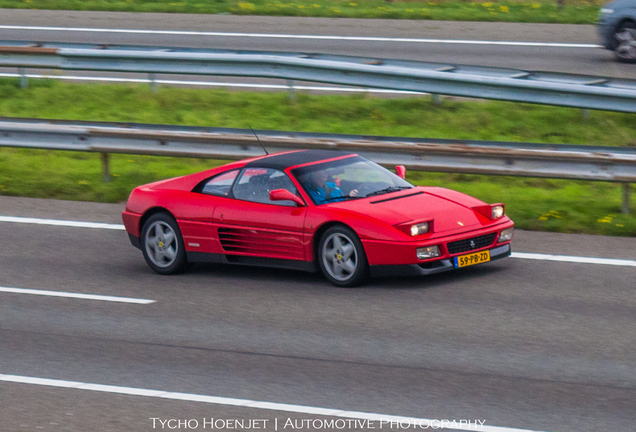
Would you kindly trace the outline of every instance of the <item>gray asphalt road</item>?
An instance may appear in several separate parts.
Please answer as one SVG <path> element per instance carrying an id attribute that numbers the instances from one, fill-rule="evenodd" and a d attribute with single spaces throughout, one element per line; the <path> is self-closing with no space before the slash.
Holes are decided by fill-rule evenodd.
<path id="1" fill-rule="evenodd" d="M 591 25 L 571 25 L 418 21 L 392 20 L 311 19 L 281 17 L 244 17 L 217 15 L 138 14 L 92 12 L 4 10 L 0 14 L 0 25 L 179 30 L 245 33 L 328 35 L 345 36 L 375 36 L 397 38 L 418 38 L 532 42 L 556 42 L 586 44 L 600 44 L 595 27 Z M 636 78 L 636 67 L 615 62 L 611 53 L 599 48 L 544 47 L 451 44 L 386 41 L 370 41 L 282 39 L 212 36 L 94 33 L 29 30 L 4 30 L 0 31 L 0 39 L 156 45 L 173 46 L 325 53 L 503 67 L 628 78 Z"/>
<path id="2" fill-rule="evenodd" d="M 0 374 L 40 377 L 418 417 L 450 419 L 484 419 L 488 425 L 555 431 L 632 431 L 636 420 L 636 381 L 634 268 L 511 259 L 429 278 L 379 279 L 358 290 L 335 289 L 319 276 L 280 270 L 199 265 L 186 275 L 165 278 L 152 273 L 122 231 L 0 223 L 0 286 L 64 291 L 152 299 L 157 303 L 138 305 L 0 293 Z M 153 430 L 149 418 L 287 418 L 284 412 L 152 399 L 0 382 L 0 430 L 135 431 Z M 519 232 L 515 242 L 516 251 L 636 259 L 634 239 Z M 122 205 L 91 204 L 1 197 L 0 215 L 43 217 L 118 223 Z"/>

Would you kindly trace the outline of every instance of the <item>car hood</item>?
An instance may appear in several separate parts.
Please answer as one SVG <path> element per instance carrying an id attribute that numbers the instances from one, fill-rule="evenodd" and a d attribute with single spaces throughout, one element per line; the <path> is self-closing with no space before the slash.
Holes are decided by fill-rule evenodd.
<path id="1" fill-rule="evenodd" d="M 434 220 L 434 233 L 462 230 L 472 227 L 482 226 L 484 222 L 490 221 L 473 210 L 472 207 L 486 204 L 481 201 L 461 193 L 441 188 L 431 188 L 417 187 L 408 190 L 369 198 L 335 203 L 333 206 L 376 218 L 390 225 L 398 225 L 404 223 Z"/>
<path id="2" fill-rule="evenodd" d="M 636 0 L 617 0 L 610 2 L 603 6 L 602 7 L 606 9 L 614 9 L 614 10 L 632 7 L 636 7 Z"/>

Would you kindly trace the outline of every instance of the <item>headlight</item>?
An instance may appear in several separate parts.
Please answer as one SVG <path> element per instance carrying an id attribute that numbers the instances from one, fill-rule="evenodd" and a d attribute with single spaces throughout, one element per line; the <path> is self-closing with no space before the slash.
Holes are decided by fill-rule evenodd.
<path id="1" fill-rule="evenodd" d="M 427 233 L 429 230 L 429 222 L 425 222 L 423 223 L 416 224 L 411 226 L 410 231 L 411 236 L 415 236 Z"/>
<path id="2" fill-rule="evenodd" d="M 491 210 L 492 220 L 497 219 L 502 217 L 504 213 L 504 207 L 502 206 L 493 206 Z"/>
<path id="3" fill-rule="evenodd" d="M 513 236 L 514 228 L 511 228 L 501 231 L 498 241 L 498 243 L 500 243 L 512 240 Z"/>
<path id="4" fill-rule="evenodd" d="M 612 9 L 606 8 L 602 8 L 601 10 L 600 8 L 600 13 L 603 14 L 609 14 L 614 13 L 614 10 Z"/>
<path id="5" fill-rule="evenodd" d="M 429 246 L 431 247 L 420 248 L 416 249 L 417 258 L 421 260 L 431 258 L 437 257 L 441 256 L 441 254 L 438 246 Z"/>

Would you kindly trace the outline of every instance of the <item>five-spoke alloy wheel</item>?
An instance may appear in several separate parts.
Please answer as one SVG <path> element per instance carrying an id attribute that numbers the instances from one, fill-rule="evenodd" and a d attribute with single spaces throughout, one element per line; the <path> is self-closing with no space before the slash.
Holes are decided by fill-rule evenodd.
<path id="1" fill-rule="evenodd" d="M 176 220 L 170 215 L 166 213 L 156 213 L 149 218 L 145 223 L 142 230 L 142 251 L 148 265 L 156 272 L 162 274 L 173 274 L 181 271 L 187 266 L 187 261 L 184 243 Z"/>
<path id="2" fill-rule="evenodd" d="M 365 280 L 368 274 L 368 265 L 364 249 L 357 235 L 350 228 L 343 226 L 333 226 L 326 231 L 322 236 L 318 247 L 319 263 L 323 273 L 327 279 L 337 286 L 346 287 L 353 287 Z"/>

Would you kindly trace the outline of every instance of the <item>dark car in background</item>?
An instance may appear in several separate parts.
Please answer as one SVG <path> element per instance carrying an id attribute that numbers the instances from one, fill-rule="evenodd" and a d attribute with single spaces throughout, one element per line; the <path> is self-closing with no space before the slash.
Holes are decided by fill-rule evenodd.
<path id="1" fill-rule="evenodd" d="M 614 51 L 617 58 L 620 61 L 632 63 L 636 62 L 636 0 L 616 0 L 605 5 L 600 11 L 598 22 L 598 28 L 603 40 L 604 47 Z"/>

